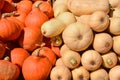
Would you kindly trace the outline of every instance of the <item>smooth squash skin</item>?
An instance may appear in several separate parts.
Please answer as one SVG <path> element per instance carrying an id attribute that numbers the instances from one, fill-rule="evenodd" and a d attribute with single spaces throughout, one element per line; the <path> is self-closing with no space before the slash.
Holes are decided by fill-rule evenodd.
<path id="1" fill-rule="evenodd" d="M 115 66 L 109 70 L 109 79 L 112 80 L 119 80 L 120 78 L 119 73 L 120 75 L 120 65 L 117 65 Z"/>
<path id="2" fill-rule="evenodd" d="M 71 71 L 73 76 L 73 80 L 89 80 L 90 76 L 90 74 L 88 70 L 86 70 L 86 68 L 82 66 L 80 66 L 76 68 Z"/>
<path id="3" fill-rule="evenodd" d="M 82 51 L 88 48 L 91 44 L 93 40 L 93 33 L 91 28 L 89 28 L 91 27 L 87 25 L 82 23 L 83 22 L 76 22 L 72 23 L 65 28 L 62 34 L 62 37 L 64 42 L 67 46 L 69 49 L 76 51 Z M 71 44 L 72 42 L 72 46 Z"/>
<path id="4" fill-rule="evenodd" d="M 69 10 L 74 14 L 78 16 L 85 14 L 90 14 L 96 11 L 101 10 L 107 13 L 109 12 L 109 1 L 107 0 L 68 0 L 68 4 L 67 5 Z"/>
<path id="5" fill-rule="evenodd" d="M 120 8 L 120 0 L 109 0 L 110 6 L 113 8 Z"/>
<path id="6" fill-rule="evenodd" d="M 90 80 L 109 80 L 108 72 L 104 69 L 102 68 L 100 69 L 99 69 L 90 73 Z"/>

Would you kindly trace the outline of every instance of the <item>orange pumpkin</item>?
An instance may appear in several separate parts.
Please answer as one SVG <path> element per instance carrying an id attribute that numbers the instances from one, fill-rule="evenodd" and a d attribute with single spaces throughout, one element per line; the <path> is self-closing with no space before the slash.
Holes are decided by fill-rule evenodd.
<path id="1" fill-rule="evenodd" d="M 26 27 L 31 27 L 35 28 L 36 27 L 41 28 L 41 26 L 45 21 L 49 20 L 46 14 L 45 14 L 41 11 L 40 11 L 38 7 L 34 7 L 33 5 L 32 11 L 26 16 L 25 23 Z"/>
<path id="2" fill-rule="evenodd" d="M 51 1 L 52 0 L 42 1 L 39 0 L 34 3 L 35 4 L 39 5 L 39 9 L 49 17 L 50 18 L 48 19 L 53 18 L 54 14 Z"/>
<path id="3" fill-rule="evenodd" d="M 12 20 L 8 20 L 7 18 L 1 18 L 0 23 L 0 36 L 3 41 L 15 40 L 16 39 L 20 36 L 21 32 L 21 28 L 20 25 Z"/>
<path id="4" fill-rule="evenodd" d="M 45 47 L 43 47 L 35 49 L 32 53 L 32 55 L 38 53 L 40 54 L 38 55 L 42 55 L 47 57 L 54 67 L 54 65 L 56 61 L 56 57 L 57 57 L 54 52 L 53 52 L 51 48 L 47 47 L 43 46 Z"/>
<path id="5" fill-rule="evenodd" d="M 40 45 L 42 41 L 43 37 L 43 35 L 41 33 L 39 28 L 25 27 L 23 32 L 21 34 L 20 38 L 18 39 L 19 43 L 20 46 L 29 51 L 32 51 L 38 47 L 37 45 Z"/>
<path id="6" fill-rule="evenodd" d="M 20 74 L 20 70 L 18 66 L 12 63 L 7 60 L 0 60 L 0 80 L 17 80 Z"/>
<path id="7" fill-rule="evenodd" d="M 32 55 L 25 59 L 25 60 L 22 67 L 22 73 L 25 80 L 47 80 L 48 77 L 52 68 L 52 65 L 47 57 L 43 56 L 39 56 L 38 52 L 37 54 Z"/>
<path id="8" fill-rule="evenodd" d="M 12 49 L 10 53 L 11 61 L 12 63 L 17 64 L 21 69 L 23 64 L 23 63 L 25 59 L 29 56 L 30 56 L 30 53 L 26 50 L 22 48 L 15 48 L 13 49 Z"/>

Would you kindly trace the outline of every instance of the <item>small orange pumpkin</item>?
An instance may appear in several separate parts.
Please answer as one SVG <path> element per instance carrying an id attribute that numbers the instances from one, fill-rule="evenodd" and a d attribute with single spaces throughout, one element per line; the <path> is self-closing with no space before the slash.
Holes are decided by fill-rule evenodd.
<path id="1" fill-rule="evenodd" d="M 18 66 L 14 64 L 7 60 L 0 60 L 0 79 L 3 80 L 17 80 L 20 74 L 20 70 Z M 6 56 L 6 58 L 7 58 L 7 57 Z"/>
<path id="2" fill-rule="evenodd" d="M 22 67 L 22 73 L 25 80 L 47 80 L 48 77 L 52 68 L 52 65 L 47 57 L 43 56 L 39 56 L 39 53 L 35 53 L 37 54 L 32 55 L 25 59 L 25 60 Z"/>
<path id="3" fill-rule="evenodd" d="M 41 28 L 41 26 L 45 21 L 49 20 L 49 19 L 46 14 L 45 14 L 41 11 L 39 9 L 37 4 L 37 7 L 33 5 L 32 11 L 26 16 L 25 23 L 26 27 L 31 27 L 35 28 L 36 27 Z M 31 18 L 32 18 L 32 19 L 31 20 Z"/>
<path id="4" fill-rule="evenodd" d="M 21 33 L 21 29 L 20 25 L 12 20 L 8 20 L 7 18 L 1 18 L 0 23 L 0 37 L 1 37 L 3 41 L 8 41 L 17 39 L 20 35 Z"/>
<path id="5" fill-rule="evenodd" d="M 30 53 L 26 50 L 22 48 L 15 48 L 13 49 L 12 49 L 10 53 L 11 61 L 12 63 L 17 64 L 21 69 L 23 64 L 23 63 L 25 59 L 29 56 L 30 56 Z"/>

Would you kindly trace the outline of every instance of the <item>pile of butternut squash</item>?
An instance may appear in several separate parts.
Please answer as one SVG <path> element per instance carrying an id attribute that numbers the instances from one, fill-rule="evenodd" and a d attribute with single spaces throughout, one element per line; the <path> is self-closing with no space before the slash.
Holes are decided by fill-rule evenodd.
<path id="1" fill-rule="evenodd" d="M 42 34 L 47 37 L 52 38 L 55 36 L 61 36 L 63 43 L 60 47 L 60 57 L 56 60 L 56 64 L 55 65 L 52 69 L 50 75 L 50 79 L 53 80 L 116 80 L 120 79 L 119 75 L 120 73 L 120 53 L 119 55 L 120 47 L 120 20 L 120 0 L 57 0 L 53 3 L 54 17 L 52 19 L 43 23 L 41 30 Z M 58 21 L 63 24 L 59 25 L 56 21 L 55 23 L 54 20 L 58 20 Z M 48 25 L 52 28 L 48 30 Z M 52 21 L 54 23 L 54 27 L 52 23 Z M 44 34 L 44 30 L 46 31 Z"/>
<path id="2" fill-rule="evenodd" d="M 120 78 L 119 73 L 120 75 L 120 0 L 0 0 L 0 66 L 0 80 L 119 80 Z"/>

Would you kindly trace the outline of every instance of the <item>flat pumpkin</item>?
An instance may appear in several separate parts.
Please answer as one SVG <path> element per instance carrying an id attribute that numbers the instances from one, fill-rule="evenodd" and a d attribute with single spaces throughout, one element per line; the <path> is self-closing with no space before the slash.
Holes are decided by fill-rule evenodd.
<path id="1" fill-rule="evenodd" d="M 3 41 L 8 41 L 17 39 L 20 35 L 21 33 L 21 29 L 20 25 L 12 20 L 9 20 L 5 18 L 1 18 L 0 23 L 0 36 Z"/>

